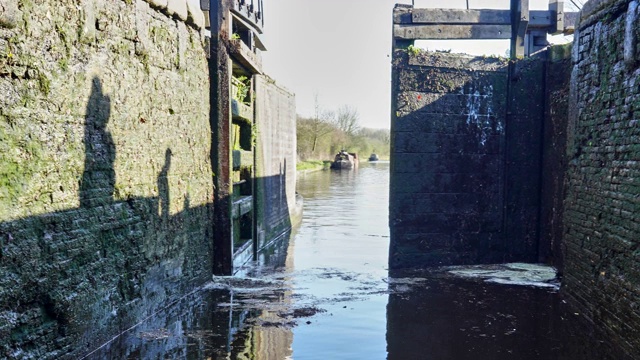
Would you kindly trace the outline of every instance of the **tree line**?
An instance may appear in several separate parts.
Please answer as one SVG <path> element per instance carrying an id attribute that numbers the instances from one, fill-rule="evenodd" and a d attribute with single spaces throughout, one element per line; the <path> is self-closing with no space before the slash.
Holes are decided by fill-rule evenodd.
<path id="1" fill-rule="evenodd" d="M 374 129 L 361 127 L 359 115 L 356 109 L 348 105 L 344 105 L 335 110 L 322 109 L 316 102 L 314 115 L 310 117 L 297 116 L 297 152 L 299 161 L 320 160 L 332 160 L 336 153 L 343 149 L 349 152 L 357 153 L 360 159 L 367 159 L 371 153 L 376 153 L 382 159 L 388 159 L 390 146 L 390 133 L 388 129 Z"/>

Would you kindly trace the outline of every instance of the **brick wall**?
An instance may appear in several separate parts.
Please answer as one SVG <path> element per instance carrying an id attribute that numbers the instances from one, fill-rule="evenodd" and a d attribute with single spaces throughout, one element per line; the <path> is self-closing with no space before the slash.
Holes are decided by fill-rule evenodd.
<path id="1" fill-rule="evenodd" d="M 580 308 L 580 312 L 593 321 L 597 327 L 604 330 L 635 358 L 640 357 L 640 309 L 637 302 L 640 297 L 640 185 L 640 89 L 639 46 L 640 26 L 637 1 L 589 1 L 583 9 L 573 48 L 568 140 L 568 165 L 564 223 L 565 269 L 564 290 Z"/>
<path id="2" fill-rule="evenodd" d="M 0 70 L 0 274 L 0 357 L 19 358 L 76 357 L 208 280 L 211 274 L 212 192 L 209 113 L 208 70 L 202 27 L 204 19 L 191 2 L 143 0 L 109 1 L 56 1 L 2 0 L 0 8 Z"/>

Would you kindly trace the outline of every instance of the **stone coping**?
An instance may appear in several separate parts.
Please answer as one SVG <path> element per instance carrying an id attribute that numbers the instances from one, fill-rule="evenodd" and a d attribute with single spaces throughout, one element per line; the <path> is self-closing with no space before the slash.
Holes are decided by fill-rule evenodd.
<path id="1" fill-rule="evenodd" d="M 147 2 L 153 8 L 173 17 L 181 20 L 190 25 L 198 30 L 205 31 L 205 17 L 204 12 L 200 9 L 199 0 L 139 0 Z M 17 25 L 17 19 L 21 16 L 17 6 L 17 1 L 4 0 L 0 0 L 0 27 L 13 28 Z"/>
<path id="2" fill-rule="evenodd" d="M 199 5 L 199 0 L 142 0 L 150 4 L 150 6 L 163 12 L 170 16 L 174 16 L 199 30 L 205 30 L 205 16 Z"/>
<path id="3" fill-rule="evenodd" d="M 584 5 L 580 11 L 576 25 L 576 29 L 580 29 L 589 26 L 602 19 L 609 14 L 616 12 L 623 9 L 626 11 L 628 4 L 634 0 L 589 0 Z"/>

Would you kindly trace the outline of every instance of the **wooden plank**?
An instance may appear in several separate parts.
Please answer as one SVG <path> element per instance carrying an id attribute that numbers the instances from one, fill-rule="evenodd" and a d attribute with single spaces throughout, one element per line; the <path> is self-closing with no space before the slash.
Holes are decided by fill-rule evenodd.
<path id="1" fill-rule="evenodd" d="M 412 21 L 412 17 L 411 13 L 413 8 L 409 5 L 400 4 L 396 4 L 393 11 L 393 20 L 394 24 L 410 24 Z"/>
<path id="2" fill-rule="evenodd" d="M 234 2 L 234 7 L 230 9 L 234 15 L 238 18 L 242 20 L 245 24 L 249 24 L 249 27 L 254 29 L 260 34 L 264 33 L 261 25 L 262 23 L 260 18 L 256 18 L 256 13 L 251 11 L 248 6 L 241 6 L 237 4 L 239 3 Z"/>
<path id="3" fill-rule="evenodd" d="M 564 30 L 564 4 L 563 0 L 550 0 L 549 5 L 549 10 L 551 14 L 552 23 L 548 33 L 552 34 L 561 34 Z"/>
<path id="4" fill-rule="evenodd" d="M 394 38 L 399 39 L 413 40 L 420 39 L 504 39 L 511 39 L 511 25 L 412 25 L 394 25 Z"/>
<path id="5" fill-rule="evenodd" d="M 529 0 L 520 0 L 519 15 L 519 19 L 516 19 L 517 22 L 514 22 L 514 25 L 516 25 L 518 30 L 517 31 L 518 36 L 524 38 L 528 25 L 530 21 L 529 6 Z"/>
<path id="6" fill-rule="evenodd" d="M 229 40 L 229 46 L 230 54 L 240 63 L 248 69 L 252 73 L 262 74 L 262 63 L 261 59 L 257 54 L 252 52 L 241 40 L 237 39 L 235 40 Z"/>
<path id="7" fill-rule="evenodd" d="M 250 106 L 237 101 L 235 98 L 231 100 L 232 115 L 234 119 L 238 119 L 246 121 L 252 124 L 253 120 L 253 108 Z"/>
<path id="8" fill-rule="evenodd" d="M 552 34 L 566 33 L 569 28 L 574 29 L 578 13 L 574 12 L 569 12 L 556 15 L 553 11 L 543 11 L 530 11 L 530 19 L 528 24 L 528 28 L 543 29 Z M 557 19 L 562 19 L 561 21 Z"/>
<path id="9" fill-rule="evenodd" d="M 563 28 L 563 32 L 565 35 L 568 34 L 573 34 L 575 29 L 575 26 L 578 20 L 578 17 L 579 13 L 577 12 L 565 12 L 564 15 Z"/>
<path id="10" fill-rule="evenodd" d="M 445 9 L 414 9 L 412 15 L 412 24 L 466 24 L 507 25 L 511 25 L 511 14 L 509 10 L 485 10 Z"/>
<path id="11" fill-rule="evenodd" d="M 556 15 L 553 11 L 541 10 L 534 10 L 529 12 L 529 19 L 528 28 L 546 29 L 551 34 L 563 33 L 567 28 L 576 26 L 575 25 L 578 13 L 572 12 L 561 13 Z"/>
<path id="12" fill-rule="evenodd" d="M 232 218 L 237 219 L 253 210 L 253 196 L 243 196 L 233 202 L 232 209 Z"/>
<path id="13" fill-rule="evenodd" d="M 554 15 L 549 11 L 545 10 L 535 10 L 531 12 L 530 10 L 528 28 L 550 28 L 553 24 L 553 19 L 552 21 Z"/>
<path id="14" fill-rule="evenodd" d="M 251 168 L 253 165 L 253 152 L 244 150 L 232 150 L 233 166 L 233 171 L 239 170 L 242 168 Z M 240 184 L 245 180 L 238 182 L 234 182 L 234 186 Z"/>
<path id="15" fill-rule="evenodd" d="M 412 18 L 405 17 L 397 18 L 395 23 L 402 25 L 434 24 L 453 25 L 457 24 L 498 25 L 511 25 L 511 19 L 510 10 L 468 10 L 446 9 L 415 9 L 413 13 L 403 14 L 412 16 Z M 527 28 L 547 28 L 554 30 L 553 26 L 556 25 L 561 33 L 564 28 L 575 26 L 576 13 L 570 12 L 557 14 L 551 10 L 533 10 L 529 12 Z M 518 15 L 518 19 L 522 22 L 522 15 Z M 560 1 L 556 6 L 562 6 Z M 568 21 L 567 25 L 563 24 Z"/>
<path id="16" fill-rule="evenodd" d="M 511 2 L 512 10 L 511 8 L 513 22 L 511 42 L 511 58 L 521 57 L 525 55 L 525 36 L 529 21 L 529 0 L 512 0 Z"/>
<path id="17" fill-rule="evenodd" d="M 210 229 L 213 239 L 213 246 L 215 250 L 213 256 L 214 267 L 213 272 L 217 275 L 231 275 L 233 268 L 233 241 L 231 212 L 232 208 L 231 197 L 233 189 L 230 175 L 232 170 L 230 140 L 230 132 L 232 121 L 230 97 L 230 86 L 232 74 L 232 63 L 227 45 L 230 34 L 231 24 L 231 18 L 228 14 L 233 5 L 231 0 L 222 0 L 211 3 L 212 7 L 210 11 L 211 36 L 210 47 L 211 58 L 209 62 L 210 79 L 210 114 L 212 131 L 211 138 L 212 148 L 211 155 L 214 186 L 214 219 L 215 229 Z"/>

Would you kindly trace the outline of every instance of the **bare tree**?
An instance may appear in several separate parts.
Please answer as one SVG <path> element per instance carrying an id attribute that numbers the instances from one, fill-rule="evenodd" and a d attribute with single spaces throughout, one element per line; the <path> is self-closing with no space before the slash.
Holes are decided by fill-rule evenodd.
<path id="1" fill-rule="evenodd" d="M 315 153 L 317 148 L 318 142 L 319 139 L 331 133 L 334 129 L 332 122 L 334 121 L 335 115 L 332 111 L 326 110 L 321 107 L 318 100 L 318 96 L 315 94 L 315 110 L 314 115 L 309 121 L 309 129 L 312 140 L 312 145 L 311 154 Z"/>
<path id="2" fill-rule="evenodd" d="M 359 121 L 359 115 L 357 109 L 351 106 L 347 105 L 343 105 L 338 109 L 335 122 L 337 128 L 344 132 L 344 133 L 350 137 L 354 136 L 360 128 Z"/>

